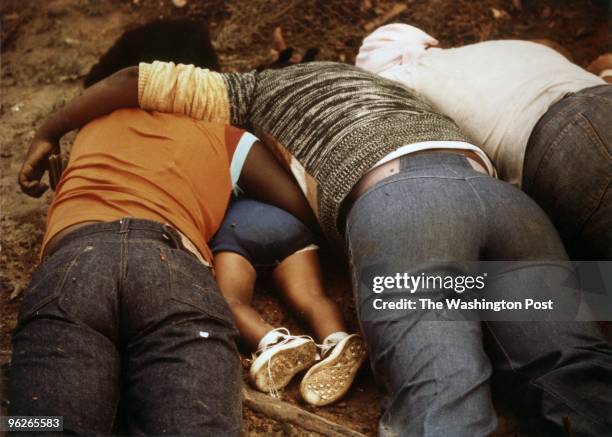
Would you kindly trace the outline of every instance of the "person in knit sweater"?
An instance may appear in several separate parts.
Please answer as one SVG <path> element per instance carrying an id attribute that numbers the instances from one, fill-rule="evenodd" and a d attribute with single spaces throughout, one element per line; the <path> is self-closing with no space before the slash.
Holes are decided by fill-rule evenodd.
<path id="1" fill-rule="evenodd" d="M 510 315 L 486 325 L 448 310 L 409 310 L 421 300 L 438 302 L 459 294 L 469 301 L 477 298 L 458 286 L 470 272 L 469 263 L 481 261 L 520 262 L 491 276 L 487 294 L 528 298 L 545 285 L 566 312 L 576 306 L 575 295 L 555 292 L 578 286 L 562 243 L 545 213 L 521 191 L 493 177 L 496 173 L 486 155 L 446 116 L 442 115 L 402 85 L 349 65 L 317 62 L 271 71 L 220 74 L 188 66 L 154 62 L 125 70 L 93 91 L 82 95 L 58 112 L 55 122 L 62 133 L 118 107 L 139 105 L 146 109 L 182 113 L 253 129 L 295 177 L 331 243 L 347 251 L 358 316 L 367 343 L 373 372 L 385 397 L 380 429 L 382 435 L 489 435 L 497 426 L 488 383 L 494 367 L 503 376 L 521 403 L 537 415 L 541 431 L 560 432 L 568 421 L 577 434 L 601 434 L 611 431 L 612 396 L 605 388 L 612 375 L 612 351 L 595 324 L 587 322 L 516 322 Z M 44 159 L 55 138 L 41 138 L 34 142 L 21 174 L 22 189 L 36 192 Z M 411 289 L 407 279 L 429 276 L 448 278 L 454 286 L 429 289 L 417 281 Z M 596 397 L 585 399 L 575 381 L 587 386 Z M 487 355 L 482 344 L 482 336 L 493 339 Z"/>

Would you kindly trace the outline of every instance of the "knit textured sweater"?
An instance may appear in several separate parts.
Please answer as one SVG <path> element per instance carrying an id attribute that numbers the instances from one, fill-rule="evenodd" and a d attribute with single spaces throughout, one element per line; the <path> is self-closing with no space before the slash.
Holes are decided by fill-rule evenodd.
<path id="1" fill-rule="evenodd" d="M 221 74 L 190 66 L 156 62 L 152 64 L 140 64 L 139 85 L 139 100 L 142 108 L 170 112 L 178 112 L 198 118 L 228 123 L 252 131 L 270 147 L 293 174 L 318 218 L 327 238 L 334 243 L 341 243 L 339 216 L 341 204 L 359 180 L 372 166 L 386 155 L 404 145 L 427 141 L 470 141 L 451 119 L 436 112 L 407 88 L 400 84 L 346 64 L 323 62 L 306 63 L 282 69 L 257 72 Z"/>

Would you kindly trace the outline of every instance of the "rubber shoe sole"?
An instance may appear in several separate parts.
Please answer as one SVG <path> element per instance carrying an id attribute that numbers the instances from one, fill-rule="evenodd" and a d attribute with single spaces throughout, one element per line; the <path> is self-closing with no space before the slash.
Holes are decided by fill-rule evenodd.
<path id="1" fill-rule="evenodd" d="M 270 348 L 262 353 L 253 363 L 250 369 L 250 376 L 251 380 L 257 389 L 263 392 L 273 392 L 283 389 L 297 373 L 309 367 L 316 361 L 317 351 L 316 345 L 312 340 L 302 339 L 297 339 L 289 343 Z"/>
<path id="2" fill-rule="evenodd" d="M 366 357 L 366 347 L 360 335 L 352 334 L 338 343 L 328 357 L 312 367 L 305 375 L 300 386 L 300 391 L 304 400 L 311 405 L 322 406 L 332 403 L 344 396 L 352 384 L 356 374 Z"/>

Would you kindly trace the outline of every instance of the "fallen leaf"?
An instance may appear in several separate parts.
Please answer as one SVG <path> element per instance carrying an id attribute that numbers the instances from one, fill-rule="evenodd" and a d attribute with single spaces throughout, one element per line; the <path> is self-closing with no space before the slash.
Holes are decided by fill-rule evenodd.
<path id="1" fill-rule="evenodd" d="M 505 10 L 501 9 L 491 8 L 492 16 L 493 14 L 494 19 L 498 19 L 507 18 L 509 17 L 509 15 Z"/>

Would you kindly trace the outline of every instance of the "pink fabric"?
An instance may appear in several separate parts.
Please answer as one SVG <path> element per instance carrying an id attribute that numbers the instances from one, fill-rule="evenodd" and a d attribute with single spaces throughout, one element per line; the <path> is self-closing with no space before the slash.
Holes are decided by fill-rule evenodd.
<path id="1" fill-rule="evenodd" d="M 375 73 L 382 73 L 395 66 L 400 65 L 414 65 L 419 58 L 429 46 L 438 45 L 437 40 L 418 28 L 410 25 L 399 23 L 394 23 L 380 27 L 364 39 L 358 55 L 356 59 L 356 66 Z"/>

